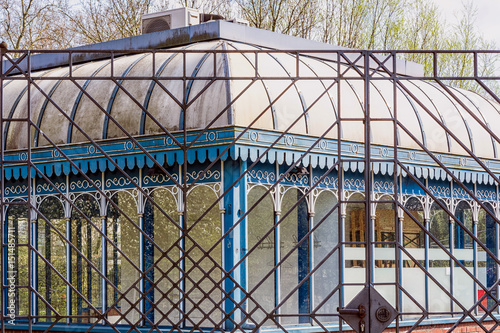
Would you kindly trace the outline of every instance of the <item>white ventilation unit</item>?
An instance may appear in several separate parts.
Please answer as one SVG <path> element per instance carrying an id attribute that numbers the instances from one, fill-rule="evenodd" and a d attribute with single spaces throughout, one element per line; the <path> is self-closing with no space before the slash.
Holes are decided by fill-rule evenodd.
<path id="1" fill-rule="evenodd" d="M 160 12 L 142 15 L 142 34 L 145 34 L 160 31 L 184 27 L 199 24 L 200 22 L 200 14 L 197 9 L 187 8 L 179 8 Z"/>

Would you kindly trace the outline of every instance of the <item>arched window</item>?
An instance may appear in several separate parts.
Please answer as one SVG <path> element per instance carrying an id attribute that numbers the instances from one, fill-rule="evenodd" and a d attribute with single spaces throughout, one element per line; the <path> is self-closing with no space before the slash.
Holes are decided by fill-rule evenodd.
<path id="1" fill-rule="evenodd" d="M 345 265 L 343 281 L 349 281 L 349 283 L 360 283 L 359 287 L 351 285 L 343 287 L 344 295 L 344 304 L 348 304 L 352 298 L 354 298 L 363 287 L 361 284 L 365 283 L 366 278 L 365 263 L 365 228 L 366 224 L 365 219 L 365 209 L 364 196 L 359 193 L 354 193 L 349 198 L 346 204 L 345 229 L 344 265 Z"/>
<path id="2" fill-rule="evenodd" d="M 107 253 L 107 277 L 112 283 L 107 285 L 107 293 L 108 321 L 112 323 L 125 324 L 137 324 L 140 318 L 139 307 L 138 303 L 140 296 L 139 245 L 139 220 L 137 212 L 137 203 L 129 192 L 119 191 L 110 198 L 115 205 L 108 201 L 107 212 L 106 225 L 108 241 L 106 245 Z M 125 318 L 120 317 L 126 313 Z"/>
<path id="3" fill-rule="evenodd" d="M 414 197 L 407 199 L 405 207 L 410 214 L 404 212 L 402 225 L 403 229 L 401 243 L 410 256 L 407 256 L 401 252 L 403 265 L 401 276 L 401 283 L 404 289 L 408 293 L 400 292 L 401 297 L 403 312 L 410 313 L 414 311 L 415 315 L 409 314 L 403 317 L 407 319 L 420 317 L 421 309 L 426 307 L 426 300 L 425 283 L 426 277 L 425 273 L 419 266 L 419 264 L 425 267 L 425 232 L 424 209 L 420 200 Z"/>
<path id="4" fill-rule="evenodd" d="M 313 296 L 312 310 L 317 310 L 316 314 L 332 314 L 337 313 L 337 308 L 339 305 L 339 290 L 335 291 L 339 283 L 339 255 L 340 251 L 338 247 L 339 237 L 339 227 L 338 220 L 339 208 L 334 208 L 338 201 L 331 191 L 322 191 L 316 200 L 314 210 L 314 227 L 312 249 L 313 253 L 312 260 L 312 267 L 315 271 L 313 277 Z M 321 322 L 327 322 L 338 321 L 338 317 L 332 316 L 318 317 Z"/>
<path id="5" fill-rule="evenodd" d="M 456 208 L 455 216 L 465 227 L 465 229 L 461 227 L 457 222 L 454 229 L 454 249 L 473 249 L 473 240 L 471 236 L 467 232 L 473 233 L 473 224 L 472 211 L 471 207 L 468 203 L 464 201 L 460 201 Z"/>
<path id="6" fill-rule="evenodd" d="M 183 239 L 185 240 L 186 274 L 189 278 L 185 279 L 186 297 L 186 311 L 190 313 L 186 326 L 192 325 L 205 327 L 220 323 L 222 319 L 221 301 L 222 297 L 222 264 L 221 217 L 218 203 L 211 207 L 218 200 L 215 193 L 209 186 L 196 186 L 189 194 L 187 198 L 187 213 L 185 226 L 188 231 Z"/>
<path id="7" fill-rule="evenodd" d="M 428 291 L 429 299 L 429 311 L 434 312 L 443 312 L 450 311 L 451 307 L 451 300 L 444 291 L 451 292 L 451 282 L 450 278 L 451 274 L 450 263 L 451 259 L 442 248 L 450 249 L 450 217 L 441 207 L 436 201 L 431 205 L 429 227 L 429 232 L 436 240 L 436 241 L 429 237 L 429 248 L 428 252 L 429 272 L 437 281 L 437 283 L 428 279 L 429 285 Z M 440 201 L 441 205 L 447 208 L 446 202 Z"/>
<path id="8" fill-rule="evenodd" d="M 28 225 L 29 223 L 27 206 L 19 203 L 17 203 L 9 206 L 6 213 L 6 219 L 5 242 L 8 246 L 6 261 L 8 269 L 4 270 L 7 272 L 4 283 L 10 287 L 4 291 L 7 296 L 5 314 L 8 315 L 12 314 L 18 316 L 28 315 L 29 292 L 27 288 L 20 288 L 17 286 L 27 286 L 30 284 L 29 279 L 28 268 L 30 264 L 28 260 L 28 246 L 29 240 Z M 11 285 L 15 286 L 14 295 L 12 295 L 10 288 Z M 13 301 L 16 306 L 12 308 L 7 307 Z"/>
<path id="9" fill-rule="evenodd" d="M 97 316 L 95 308 L 102 309 L 102 279 L 101 275 L 102 267 L 102 239 L 100 231 L 102 227 L 100 213 L 98 204 L 93 196 L 85 194 L 78 197 L 74 204 L 76 208 L 72 209 L 71 238 L 72 243 L 76 249 L 71 251 L 72 255 L 71 261 L 72 273 L 72 283 L 76 290 L 82 297 L 75 292 L 72 293 L 72 314 L 79 316 Z M 82 319 L 78 318 L 76 322 L 82 322 Z"/>
<path id="10" fill-rule="evenodd" d="M 262 324 L 265 319 L 266 314 L 271 312 L 275 305 L 275 274 L 274 270 L 275 262 L 275 230 L 273 229 L 275 222 L 275 215 L 273 201 L 271 195 L 266 193 L 267 189 L 261 186 L 254 186 L 248 193 L 248 209 L 251 210 L 248 214 L 248 247 L 249 251 L 248 260 L 248 289 L 251 299 L 247 300 L 248 308 L 247 313 L 253 312 L 251 319 L 256 325 Z M 254 311 L 255 307 L 259 307 L 259 309 Z M 271 320 L 265 322 L 271 324 Z"/>
<path id="11" fill-rule="evenodd" d="M 373 279 L 375 283 L 384 283 L 386 284 L 377 286 L 377 290 L 383 294 L 388 302 L 395 306 L 396 304 L 396 297 L 397 291 L 395 286 L 396 278 L 396 241 L 401 241 L 396 227 L 397 219 L 397 211 L 395 208 L 394 199 L 388 195 L 384 195 L 377 200 L 375 212 L 374 230 L 375 244 L 372 255 L 374 258 L 375 265 L 373 271 Z"/>
<path id="12" fill-rule="evenodd" d="M 183 268 L 180 259 L 182 252 L 182 245 L 180 241 L 180 228 L 176 201 L 171 192 L 166 189 L 160 188 L 152 192 L 151 197 L 155 201 L 156 205 L 149 201 L 146 204 L 144 218 L 144 228 L 148 236 L 154 241 L 154 245 L 148 240 L 145 241 L 145 270 L 150 272 L 147 274 L 149 280 L 153 282 L 146 281 L 146 291 L 154 287 L 154 291 L 148 294 L 148 299 L 153 304 L 145 306 L 148 312 L 150 306 L 155 305 L 154 316 L 154 322 L 159 325 L 170 326 L 180 325 L 180 320 L 179 315 L 181 307 L 182 285 L 181 272 Z"/>
<path id="13" fill-rule="evenodd" d="M 66 236 L 66 222 L 62 202 L 53 196 L 45 198 L 39 208 L 37 235 L 38 233 L 38 249 L 40 256 L 38 259 L 38 281 L 37 290 L 44 299 L 38 299 L 38 315 L 52 318 L 40 318 L 41 321 L 51 321 L 53 317 L 59 315 L 67 315 L 66 306 L 67 302 L 66 297 L 66 284 L 60 276 L 66 277 L 66 264 L 68 259 L 66 256 L 66 242 L 61 235 Z M 51 310 L 54 309 L 57 313 Z"/>
<path id="14" fill-rule="evenodd" d="M 309 270 L 309 260 L 310 256 L 309 247 L 309 238 L 307 234 L 309 230 L 309 223 L 307 207 L 307 202 L 302 192 L 296 188 L 290 188 L 285 193 L 282 199 L 281 213 L 280 218 L 280 259 L 284 260 L 280 266 L 280 275 L 281 293 L 280 302 L 286 298 L 286 300 L 280 308 L 280 313 L 285 314 L 297 314 L 310 312 L 310 302 L 309 297 L 310 279 L 305 280 Z M 308 322 L 309 317 L 300 317 L 293 316 L 289 317 L 282 317 L 281 323 L 285 324 L 290 324 Z"/>
<path id="15" fill-rule="evenodd" d="M 480 243 L 477 246 L 477 256 L 478 260 L 477 265 L 477 278 L 482 284 L 488 288 L 492 287 L 496 282 L 498 278 L 497 263 L 495 259 L 498 258 L 498 241 L 497 237 L 499 228 L 494 218 L 495 216 L 493 208 L 490 203 L 484 203 L 487 209 L 481 208 L 478 213 L 477 230 L 477 237 Z M 482 306 L 490 310 L 494 308 L 497 304 L 493 298 L 488 295 L 485 300 L 481 301 Z M 478 287 L 476 301 L 485 294 L 485 290 Z M 492 294 L 497 295 L 497 288 L 495 288 Z M 478 307 L 478 312 L 483 312 L 484 310 Z M 486 249 L 490 251 L 493 255 L 488 254 Z"/>
<path id="16" fill-rule="evenodd" d="M 434 202 L 431 206 L 430 215 L 430 225 L 429 230 L 432 235 L 436 238 L 439 243 L 446 248 L 449 248 L 450 244 L 450 218 L 448 214 L 444 211 L 438 203 Z M 440 247 L 437 242 L 431 239 L 430 242 L 430 248 L 438 248 Z M 441 205 L 445 207 L 447 206 L 444 201 L 440 201 Z"/>

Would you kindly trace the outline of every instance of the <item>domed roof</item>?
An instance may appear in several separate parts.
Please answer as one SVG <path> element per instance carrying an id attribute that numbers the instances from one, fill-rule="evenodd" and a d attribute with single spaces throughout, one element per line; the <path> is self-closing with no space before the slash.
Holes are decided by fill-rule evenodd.
<path id="1" fill-rule="evenodd" d="M 296 55 L 284 52 L 254 53 L 260 47 L 243 43 L 215 40 L 156 52 L 130 55 L 73 66 L 70 80 L 69 66 L 33 73 L 34 82 L 29 95 L 25 80 L 5 80 L 3 90 L 3 116 L 11 118 L 26 118 L 29 108 L 33 122 L 55 144 L 79 143 L 88 141 L 88 137 L 96 140 L 126 137 L 125 131 L 135 136 L 164 133 L 165 130 L 172 131 L 234 125 L 269 130 L 282 131 L 313 136 L 322 136 L 339 117 L 351 119 L 341 123 L 341 139 L 356 142 L 364 142 L 364 82 L 356 70 L 329 60 L 303 55 L 298 63 Z M 402 128 L 405 128 L 430 151 L 463 155 L 465 151 L 440 125 L 445 125 L 463 143 L 479 157 L 497 158 L 497 144 L 477 120 L 495 132 L 500 132 L 500 106 L 473 92 L 452 88 L 450 93 L 435 83 L 422 80 L 402 80 L 396 89 L 386 74 L 375 72 L 370 83 L 370 102 L 372 143 L 390 146 L 394 144 L 392 119 L 397 104 L 397 118 L 401 125 L 397 132 L 399 147 L 422 149 Z M 6 149 L 22 149 L 28 146 L 26 122 L 6 122 L 4 127 Z M 31 133 L 32 148 L 50 145 L 44 136 L 33 129 Z M 335 126 L 324 137 L 336 139 L 338 131 Z M 344 76 L 352 77 L 335 83 L 339 68 Z M 298 68 L 301 79 L 293 81 Z M 183 80 L 185 60 L 185 76 L 195 78 Z M 158 78 L 151 81 L 152 73 Z M 257 74 L 260 79 L 250 80 Z M 75 126 L 68 120 L 73 118 Z"/>

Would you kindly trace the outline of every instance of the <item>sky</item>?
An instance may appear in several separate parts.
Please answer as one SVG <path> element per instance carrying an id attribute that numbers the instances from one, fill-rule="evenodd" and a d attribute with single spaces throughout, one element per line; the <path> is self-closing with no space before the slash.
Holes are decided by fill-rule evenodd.
<path id="1" fill-rule="evenodd" d="M 486 39 L 495 41 L 496 45 L 496 49 L 500 50 L 500 20 L 499 16 L 500 12 L 500 0 L 472 0 L 474 5 L 477 9 L 477 19 L 476 23 L 478 30 Z M 439 7 L 443 16 L 447 21 L 449 23 L 454 23 L 456 20 L 455 16 L 462 10 L 462 0 L 433 0 Z M 79 2 L 76 0 L 69 0 L 69 3 L 74 5 Z"/>
<path id="2" fill-rule="evenodd" d="M 477 16 L 476 25 L 479 31 L 486 39 L 495 41 L 496 45 L 496 49 L 500 49 L 500 20 L 499 16 L 500 10 L 500 0 L 472 0 L 474 5 L 477 9 Z M 456 13 L 459 13 L 462 7 L 461 0 L 433 0 L 440 8 L 441 12 L 449 23 L 453 23 L 456 21 L 455 17 Z"/>

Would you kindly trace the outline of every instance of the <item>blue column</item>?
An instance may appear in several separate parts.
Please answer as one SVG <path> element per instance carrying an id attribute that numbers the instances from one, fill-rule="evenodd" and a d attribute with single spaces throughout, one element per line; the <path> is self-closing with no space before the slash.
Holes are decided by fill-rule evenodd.
<path id="1" fill-rule="evenodd" d="M 497 248 L 497 226 L 493 218 L 490 215 L 486 214 L 486 247 L 493 253 L 498 257 Z M 495 259 L 488 255 L 486 257 L 487 287 L 491 287 L 496 283 L 497 279 L 497 265 Z M 488 309 L 495 305 L 495 301 L 491 297 L 488 297 Z M 498 297 L 496 294 L 497 287 L 493 292 L 497 298 Z"/>
<path id="2" fill-rule="evenodd" d="M 154 276 L 154 269 L 151 269 L 154 263 L 154 247 L 151 240 L 154 240 L 154 208 L 148 200 L 145 206 L 143 218 L 143 227 L 144 235 L 140 235 L 145 239 L 143 240 L 144 248 L 143 254 L 144 271 L 151 270 L 146 275 L 147 279 L 144 279 L 144 288 L 145 296 L 144 313 L 147 313 L 147 319 L 152 322 L 154 322 L 154 310 L 152 310 L 154 303 L 154 290 L 153 286 Z M 151 239 L 150 241 L 147 237 Z"/>
<path id="3" fill-rule="evenodd" d="M 246 210 L 246 177 L 243 177 L 234 187 L 230 187 L 246 169 L 247 165 L 246 161 L 234 161 L 229 159 L 223 163 L 223 188 L 224 192 L 229 190 L 223 199 L 224 206 L 223 233 L 225 233 L 234 226 L 236 226 L 229 235 L 224 238 L 222 251 L 223 261 L 223 267 L 225 272 L 232 270 L 235 265 L 240 259 L 246 251 L 246 218 L 238 224 L 239 220 Z M 235 286 L 234 282 L 227 278 L 224 281 L 224 288 L 225 292 L 230 293 L 231 298 L 223 296 L 225 298 L 224 305 L 224 311 L 226 314 L 231 313 L 230 318 L 225 319 L 225 329 L 234 329 L 235 323 L 240 324 L 244 319 L 240 309 L 245 305 L 237 305 L 243 298 L 243 289 L 246 289 L 246 273 L 245 264 L 241 264 L 231 272 L 231 276 L 238 284 L 236 290 L 231 291 Z"/>
<path id="4" fill-rule="evenodd" d="M 309 272 L 309 263 L 310 258 L 309 253 L 309 239 L 307 239 L 298 246 L 298 279 L 297 284 L 300 284 L 305 278 Z M 307 206 L 307 203 L 305 197 L 297 207 L 297 241 L 299 241 L 306 236 L 309 230 L 309 222 Z M 310 285 L 310 278 L 305 283 L 300 286 L 298 290 L 299 306 L 298 310 L 300 314 L 309 314 L 310 310 L 310 299 L 309 295 Z M 309 323 L 309 316 L 299 316 L 299 323 Z M 297 202 L 301 199 L 303 195 L 302 191 L 297 191 Z"/>

